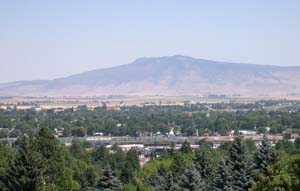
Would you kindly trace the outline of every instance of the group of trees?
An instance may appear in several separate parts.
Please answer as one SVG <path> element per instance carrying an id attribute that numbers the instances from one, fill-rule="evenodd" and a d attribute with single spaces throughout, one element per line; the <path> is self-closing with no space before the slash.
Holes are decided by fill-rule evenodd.
<path id="1" fill-rule="evenodd" d="M 163 157 L 159 159 L 160 163 L 156 163 L 157 170 L 147 178 L 147 183 L 152 190 L 175 191 L 229 191 L 295 191 L 300 189 L 300 160 L 299 149 L 297 154 L 291 155 L 282 150 L 278 150 L 270 144 L 267 140 L 263 140 L 256 150 L 253 151 L 241 138 L 236 138 L 233 143 L 227 146 L 221 146 L 220 149 L 214 150 L 205 144 L 200 144 L 200 148 L 193 152 L 188 153 L 181 151 L 174 154 L 167 154 Z"/>
<path id="2" fill-rule="evenodd" d="M 137 150 L 130 150 L 124 153 L 116 144 L 109 149 L 104 146 L 93 148 L 89 143 L 75 140 L 69 148 L 60 144 L 49 128 L 40 128 L 35 137 L 21 136 L 12 146 L 5 142 L 0 143 L 0 190 L 7 191 L 46 191 L 50 190 L 67 191 L 135 191 L 139 190 L 148 191 L 244 191 L 295 191 L 300 189 L 300 154 L 299 139 L 294 142 L 280 141 L 274 148 L 267 140 L 263 140 L 257 148 L 252 140 L 243 140 L 238 136 L 233 142 L 222 145 L 217 149 L 212 149 L 211 145 L 204 141 L 199 142 L 199 149 L 193 150 L 188 142 L 184 142 L 179 150 L 174 150 L 174 145 L 169 149 L 163 150 L 158 153 L 154 152 L 151 161 L 140 167 Z"/>
<path id="3" fill-rule="evenodd" d="M 47 127 L 53 130 L 55 129 L 62 130 L 65 137 L 71 136 L 80 137 L 92 135 L 96 132 L 101 132 L 105 135 L 124 136 L 128 135 L 133 136 L 138 136 L 142 134 L 159 132 L 166 133 L 172 128 L 186 136 L 190 136 L 196 133 L 197 129 L 200 134 L 209 133 L 216 133 L 223 134 L 230 130 L 242 130 L 240 129 L 252 130 L 256 129 L 260 133 L 266 133 L 266 127 L 270 127 L 270 133 L 280 133 L 287 129 L 298 131 L 300 130 L 300 113 L 299 108 L 283 108 L 275 111 L 265 109 L 262 103 L 250 104 L 243 104 L 226 103 L 222 104 L 196 104 L 181 106 L 155 106 L 133 107 L 123 107 L 119 110 L 108 110 L 105 108 L 97 108 L 91 112 L 84 107 L 81 107 L 77 110 L 69 109 L 62 112 L 54 112 L 54 110 L 48 110 L 37 112 L 33 110 L 0 110 L 0 138 L 15 137 L 19 137 L 25 133 L 30 136 L 34 135 L 40 127 Z"/>
<path id="4" fill-rule="evenodd" d="M 26 136 L 22 136 L 15 144 L 14 148 L 10 148 L 12 154 L 7 157 L 7 162 L 2 171 L 0 184 L 1 189 L 6 190 L 46 190 L 46 188 L 49 190 L 59 190 L 58 188 L 60 184 L 63 180 L 63 178 L 68 178 L 65 170 L 63 167 L 63 153 L 62 147 L 58 140 L 54 137 L 53 133 L 46 128 L 42 128 L 38 133 L 35 139 L 29 140 Z M 8 145 L 3 145 L 7 150 Z M 72 187 L 72 184 L 69 185 Z"/>
<path id="5" fill-rule="evenodd" d="M 14 145 L 10 146 L 4 142 L 1 143 L 0 154 L 0 190 L 7 191 L 46 191 L 50 190 L 56 191 L 95 190 L 103 190 L 112 191 L 123 190 L 123 184 L 133 181 L 134 173 L 140 168 L 138 159 L 138 155 L 135 150 L 131 150 L 126 153 L 116 146 L 109 150 L 104 146 L 100 146 L 90 151 L 86 149 L 92 147 L 87 143 L 79 142 L 77 139 L 69 149 L 60 144 L 51 131 L 47 128 L 41 128 L 36 136 L 32 138 L 22 136 Z"/>
<path id="6" fill-rule="evenodd" d="M 118 146 L 114 145 L 109 149 L 104 146 L 94 147 L 87 142 L 82 142 L 75 139 L 70 147 L 66 147 L 59 142 L 55 135 L 55 129 L 63 129 L 63 135 L 79 137 L 91 135 L 96 132 L 101 132 L 105 135 L 126 135 L 137 136 L 144 133 L 169 132 L 171 127 L 187 136 L 193 135 L 197 129 L 199 133 L 213 132 L 224 133 L 229 130 L 247 129 L 251 130 L 255 129 L 262 133 L 266 132 L 265 127 L 271 127 L 270 133 L 277 133 L 289 129 L 297 132 L 300 128 L 300 108 L 293 108 L 274 110 L 268 110 L 263 107 L 273 107 L 273 101 L 253 104 L 218 104 L 206 105 L 200 104 L 181 106 L 166 106 L 124 107 L 119 110 L 108 110 L 102 107 L 89 112 L 85 106 L 76 111 L 71 109 L 60 112 L 49 110 L 37 112 L 33 110 L 0 110 L 0 138 L 15 137 L 19 139 L 11 145 L 6 141 L 0 141 L 0 190 L 7 191 L 51 191 L 95 191 L 99 190 L 112 191 L 157 191 L 241 191 L 245 190 L 254 191 L 293 191 L 300 190 L 300 138 L 292 142 L 285 140 L 279 141 L 274 147 L 265 139 L 257 148 L 252 140 L 243 140 L 238 137 L 231 143 L 225 143 L 217 149 L 212 149 L 211 145 L 204 141 L 199 142 L 199 149 L 192 150 L 188 142 L 184 142 L 180 150 L 175 150 L 173 146 L 169 149 L 150 153 L 151 161 L 140 167 L 138 157 L 139 153 L 135 150 L 123 151 Z"/>

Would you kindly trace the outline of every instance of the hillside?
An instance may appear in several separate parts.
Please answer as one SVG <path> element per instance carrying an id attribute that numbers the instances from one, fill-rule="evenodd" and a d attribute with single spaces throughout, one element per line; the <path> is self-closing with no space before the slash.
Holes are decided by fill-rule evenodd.
<path id="1" fill-rule="evenodd" d="M 0 96 L 73 96 L 112 95 L 180 95 L 213 94 L 231 94 L 254 95 L 283 95 L 293 93 L 300 93 L 300 67 L 285 67 L 219 62 L 201 59 L 197 59 L 185 56 L 176 55 L 176 56 L 153 58 L 140 58 L 129 64 L 111 68 L 95 70 L 59 79 L 39 81 L 23 81 L 0 84 Z"/>

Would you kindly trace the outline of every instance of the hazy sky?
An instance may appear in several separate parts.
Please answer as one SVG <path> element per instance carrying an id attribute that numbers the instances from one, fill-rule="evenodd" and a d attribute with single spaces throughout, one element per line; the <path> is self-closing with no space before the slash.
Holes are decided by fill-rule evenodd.
<path id="1" fill-rule="evenodd" d="M 183 0 L 179 1 L 171 0 L 139 0 L 133 1 L 127 0 L 94 0 L 38 0 L 34 1 L 26 0 L 0 0 L 0 82 L 37 79 L 51 79 L 94 69 L 114 66 L 128 63 L 139 57 L 162 56 L 179 54 L 208 59 L 262 64 L 285 65 L 300 65 L 300 0 L 293 1 L 289 0 L 209 0 L 205 1 L 197 0 Z"/>

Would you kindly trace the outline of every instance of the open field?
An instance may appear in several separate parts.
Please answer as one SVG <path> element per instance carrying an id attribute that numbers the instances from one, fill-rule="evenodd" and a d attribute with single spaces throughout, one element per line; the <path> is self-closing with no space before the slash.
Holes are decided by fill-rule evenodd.
<path id="1" fill-rule="evenodd" d="M 264 96 L 258 97 L 225 96 L 104 96 L 102 97 L 4 97 L 0 98 L 0 108 L 3 109 L 12 108 L 21 109 L 29 109 L 33 108 L 44 109 L 64 109 L 73 108 L 75 109 L 80 106 L 85 105 L 90 109 L 103 106 L 104 104 L 108 108 L 118 108 L 124 106 L 133 106 L 156 105 L 179 105 L 201 103 L 246 103 L 254 103 L 260 100 L 292 100 L 296 101 L 300 100 L 300 96 L 293 96 L 271 97 Z"/>

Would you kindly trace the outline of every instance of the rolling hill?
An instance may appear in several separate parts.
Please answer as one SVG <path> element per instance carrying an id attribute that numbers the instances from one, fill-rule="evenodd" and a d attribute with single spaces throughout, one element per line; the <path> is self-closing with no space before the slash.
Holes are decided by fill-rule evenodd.
<path id="1" fill-rule="evenodd" d="M 140 58 L 129 64 L 104 69 L 100 69 L 82 73 L 63 78 L 51 80 L 29 81 L 23 81 L 0 84 L 0 96 L 82 96 L 105 95 L 190 95 L 213 94 L 230 94 L 253 95 L 284 95 L 293 93 L 300 94 L 300 67 L 285 67 L 235 63 L 219 62 L 202 59 L 197 59 L 190 57 L 177 55 L 154 58 Z"/>

